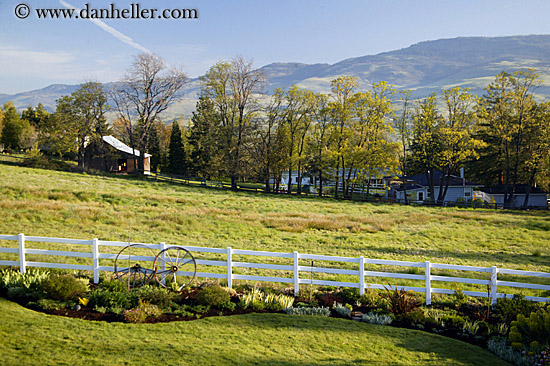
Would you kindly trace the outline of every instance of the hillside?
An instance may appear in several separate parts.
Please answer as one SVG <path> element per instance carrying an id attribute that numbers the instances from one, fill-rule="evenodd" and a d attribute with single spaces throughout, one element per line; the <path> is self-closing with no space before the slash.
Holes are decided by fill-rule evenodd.
<path id="1" fill-rule="evenodd" d="M 530 35 L 492 38 L 482 37 L 467 37 L 420 42 L 403 49 L 377 54 L 347 59 L 334 64 L 273 63 L 260 68 L 268 77 L 266 92 L 270 94 L 277 87 L 287 87 L 293 84 L 319 92 L 329 93 L 330 89 L 330 81 L 340 75 L 350 75 L 358 77 L 364 90 L 372 83 L 383 80 L 403 89 L 412 89 L 414 97 L 419 98 L 442 89 L 455 86 L 470 87 L 475 94 L 482 95 L 485 87 L 501 71 L 513 72 L 521 69 L 534 68 L 545 82 L 536 92 L 541 100 L 550 97 L 550 35 Z M 50 110 L 55 109 L 55 100 L 63 95 L 70 94 L 78 86 L 55 84 L 42 89 L 11 95 L 0 95 L 0 104 L 12 99 L 19 110 L 41 102 Z M 168 109 L 162 118 L 169 120 L 181 116 L 187 120 L 195 106 L 200 84 L 199 79 L 192 79 L 186 86 L 181 97 Z M 113 83 L 107 83 L 107 88 L 112 87 Z"/>

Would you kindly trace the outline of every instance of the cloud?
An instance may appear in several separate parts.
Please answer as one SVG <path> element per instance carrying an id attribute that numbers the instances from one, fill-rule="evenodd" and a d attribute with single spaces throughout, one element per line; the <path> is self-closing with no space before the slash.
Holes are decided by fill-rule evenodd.
<path id="1" fill-rule="evenodd" d="M 108 25 L 102 21 L 97 19 L 87 19 L 96 25 L 101 28 L 105 31 L 121 41 L 140 51 L 151 54 L 154 53 L 137 43 L 131 38 L 125 35 Z M 79 9 L 69 4 L 62 0 L 59 0 L 60 4 L 69 9 L 73 9 L 79 11 Z"/>
<path id="2" fill-rule="evenodd" d="M 68 63 L 74 61 L 75 57 L 72 53 L 62 52 L 48 52 L 24 49 L 19 47 L 9 46 L 0 46 L 0 60 L 5 60 L 7 64 L 13 63 L 14 59 L 24 60 L 24 62 L 40 64 L 51 64 Z M 4 62 L 0 62 L 1 66 Z"/>

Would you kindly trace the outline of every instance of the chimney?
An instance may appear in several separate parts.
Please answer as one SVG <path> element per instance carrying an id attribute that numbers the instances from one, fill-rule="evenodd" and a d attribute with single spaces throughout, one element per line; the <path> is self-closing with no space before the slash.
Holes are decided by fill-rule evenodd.
<path id="1" fill-rule="evenodd" d="M 463 179 L 464 179 L 464 168 L 460 168 L 460 178 Z"/>

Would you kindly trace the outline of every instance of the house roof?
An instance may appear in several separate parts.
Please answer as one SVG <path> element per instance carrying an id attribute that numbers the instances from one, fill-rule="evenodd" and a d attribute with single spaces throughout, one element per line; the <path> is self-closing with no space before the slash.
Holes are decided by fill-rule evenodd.
<path id="1" fill-rule="evenodd" d="M 424 189 L 426 187 L 416 184 L 406 184 L 406 187 L 407 191 L 411 191 L 420 189 Z M 401 185 L 394 188 L 397 191 L 404 191 L 404 187 L 405 186 Z"/>
<path id="2" fill-rule="evenodd" d="M 482 185 L 456 176 L 454 175 L 450 175 L 449 186 L 471 186 L 482 187 Z M 418 185 L 425 186 L 429 186 L 428 179 L 426 174 L 418 174 L 420 175 L 408 176 L 405 177 L 407 180 L 416 182 Z M 434 173 L 434 186 L 440 186 L 443 175 L 442 171 L 436 170 Z"/>
<path id="3" fill-rule="evenodd" d="M 504 194 L 506 193 L 506 189 L 507 187 L 511 187 L 511 185 L 508 185 L 503 184 L 499 185 L 496 185 L 490 188 L 486 188 L 481 190 L 482 191 L 489 194 Z M 528 186 L 527 184 L 516 184 L 515 194 L 526 194 Z M 530 194 L 548 194 L 548 193 L 540 189 L 535 187 L 531 187 Z"/>
<path id="4" fill-rule="evenodd" d="M 103 140 L 107 143 L 113 147 L 118 150 L 126 153 L 130 155 L 139 156 L 140 156 L 140 151 L 138 150 L 133 149 L 114 137 L 115 136 L 108 135 L 110 136 L 103 136 Z M 145 158 L 150 157 L 153 155 L 146 153 L 144 155 Z"/>

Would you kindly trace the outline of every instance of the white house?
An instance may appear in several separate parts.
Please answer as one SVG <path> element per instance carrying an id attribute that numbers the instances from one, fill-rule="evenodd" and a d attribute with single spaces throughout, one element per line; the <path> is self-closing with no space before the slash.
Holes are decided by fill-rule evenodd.
<path id="1" fill-rule="evenodd" d="M 449 179 L 449 185 L 445 196 L 442 202 L 455 202 L 460 199 L 466 201 L 474 199 L 474 187 L 482 187 L 482 185 L 477 183 L 465 180 L 463 170 L 461 170 L 461 177 L 451 175 Z M 430 196 L 428 180 L 425 174 L 410 176 L 405 177 L 408 183 L 405 185 L 408 198 L 409 201 L 418 201 L 420 202 L 432 200 Z M 434 171 L 434 195 L 433 200 L 438 199 L 443 174 L 439 171 Z M 405 202 L 405 188 L 402 184 L 393 188 L 395 195 L 396 202 Z"/>

